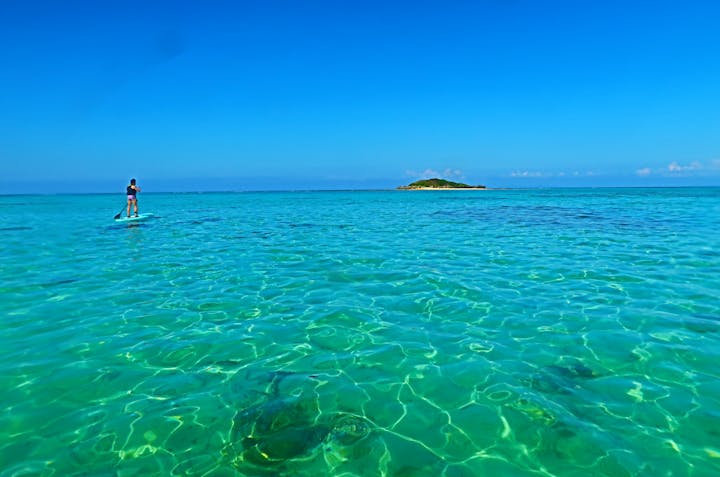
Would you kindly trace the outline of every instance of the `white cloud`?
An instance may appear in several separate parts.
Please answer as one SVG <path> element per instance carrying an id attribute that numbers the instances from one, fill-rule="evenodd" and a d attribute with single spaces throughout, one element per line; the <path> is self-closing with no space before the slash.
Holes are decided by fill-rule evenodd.
<path id="1" fill-rule="evenodd" d="M 636 175 L 642 177 L 654 176 L 671 177 L 679 177 L 700 176 L 715 175 L 720 169 L 720 159 L 714 159 L 706 163 L 698 161 L 693 161 L 689 163 L 682 164 L 677 161 L 673 161 L 664 167 L 654 169 L 647 167 L 642 168 L 635 171 Z"/>
<path id="2" fill-rule="evenodd" d="M 667 166 L 667 170 L 670 172 L 678 172 L 695 171 L 703 169 L 703 165 L 698 161 L 694 161 L 688 165 L 681 165 L 674 161 Z"/>
<path id="3" fill-rule="evenodd" d="M 530 177 L 546 177 L 547 175 L 541 172 L 535 171 L 514 171 L 510 173 L 511 178 L 512 177 L 521 177 L 525 178 Z"/>
<path id="4" fill-rule="evenodd" d="M 453 169 L 447 168 L 442 171 L 440 171 L 428 168 L 421 172 L 414 171 L 410 170 L 406 171 L 406 175 L 418 179 L 423 179 L 440 178 L 448 180 L 451 179 L 464 179 L 464 174 L 461 170 L 457 169 Z"/>
<path id="5" fill-rule="evenodd" d="M 514 171 L 510 172 L 510 177 L 523 178 L 550 178 L 557 177 L 562 178 L 571 176 L 572 177 L 591 177 L 598 174 L 594 171 L 578 171 L 568 172 L 564 171 L 554 172 L 530 171 L 527 170 L 523 171 Z"/>

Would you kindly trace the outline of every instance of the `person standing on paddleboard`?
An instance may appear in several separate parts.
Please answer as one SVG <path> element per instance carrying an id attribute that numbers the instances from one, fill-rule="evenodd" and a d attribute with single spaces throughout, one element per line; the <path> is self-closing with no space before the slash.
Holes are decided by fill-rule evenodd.
<path id="1" fill-rule="evenodd" d="M 130 183 L 127 187 L 127 217 L 131 217 L 131 208 L 134 204 L 134 212 L 136 217 L 138 216 L 138 212 L 137 193 L 142 190 L 136 185 L 136 179 L 130 179 Z"/>

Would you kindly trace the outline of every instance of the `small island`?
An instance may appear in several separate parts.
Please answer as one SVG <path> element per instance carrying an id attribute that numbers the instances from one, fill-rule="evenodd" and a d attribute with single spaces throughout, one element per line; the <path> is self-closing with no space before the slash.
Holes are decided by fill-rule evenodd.
<path id="1" fill-rule="evenodd" d="M 433 178 L 431 179 L 419 180 L 408 185 L 397 187 L 401 190 L 445 190 L 486 189 L 485 185 L 480 185 L 474 186 L 442 179 Z"/>

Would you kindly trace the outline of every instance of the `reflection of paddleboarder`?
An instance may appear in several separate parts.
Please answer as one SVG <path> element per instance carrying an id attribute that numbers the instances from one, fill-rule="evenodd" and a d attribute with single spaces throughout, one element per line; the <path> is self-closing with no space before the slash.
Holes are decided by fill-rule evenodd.
<path id="1" fill-rule="evenodd" d="M 127 186 L 127 217 L 131 217 L 131 206 L 135 205 L 134 206 L 134 214 L 137 218 L 138 212 L 137 193 L 142 190 L 136 185 L 136 179 L 130 179 L 130 185 Z"/>

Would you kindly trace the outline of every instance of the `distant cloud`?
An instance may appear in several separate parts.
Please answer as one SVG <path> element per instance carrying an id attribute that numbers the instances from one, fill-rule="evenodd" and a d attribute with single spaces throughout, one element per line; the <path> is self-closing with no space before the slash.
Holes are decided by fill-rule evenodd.
<path id="1" fill-rule="evenodd" d="M 594 171 L 575 171 L 571 172 L 561 171 L 553 172 L 531 171 L 525 170 L 523 171 L 514 171 L 510 172 L 510 177 L 519 178 L 555 178 L 576 177 L 592 177 L 598 174 Z"/>
<path id="2" fill-rule="evenodd" d="M 668 171 L 672 172 L 676 172 L 695 171 L 703 169 L 703 165 L 700 162 L 696 161 L 693 162 L 688 165 L 681 165 L 674 161 L 667 166 Z"/>
<path id="3" fill-rule="evenodd" d="M 693 161 L 686 164 L 682 164 L 676 161 L 673 161 L 664 167 L 653 169 L 646 167 L 636 170 L 635 175 L 642 177 L 654 176 L 671 177 L 680 177 L 703 176 L 714 175 L 720 172 L 720 159 L 713 159 L 707 163 L 703 163 L 699 161 Z"/>
<path id="4" fill-rule="evenodd" d="M 531 178 L 534 177 L 550 177 L 550 175 L 542 172 L 536 171 L 529 171 L 525 170 L 527 171 L 512 171 L 510 174 L 511 178 L 512 177 Z"/>
<path id="5" fill-rule="evenodd" d="M 421 172 L 414 171 L 410 170 L 406 171 L 406 175 L 413 178 L 418 179 L 441 178 L 446 180 L 453 179 L 464 179 L 464 174 L 461 170 L 455 169 L 446 168 L 445 170 L 441 171 L 436 170 L 428 168 Z"/>

